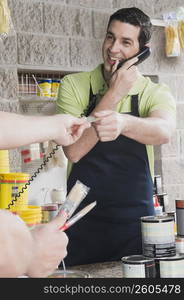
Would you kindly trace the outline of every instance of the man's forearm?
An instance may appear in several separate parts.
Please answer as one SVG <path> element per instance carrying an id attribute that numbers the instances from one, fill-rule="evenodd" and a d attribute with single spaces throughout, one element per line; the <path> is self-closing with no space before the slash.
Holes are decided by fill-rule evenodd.
<path id="1" fill-rule="evenodd" d="M 126 118 L 126 125 L 123 129 L 121 133 L 123 135 L 130 138 L 135 140 L 140 143 L 144 144 L 157 145 L 168 143 L 172 134 L 174 129 L 174 125 L 172 121 L 171 122 L 170 126 L 168 125 L 168 121 L 165 120 L 160 118 L 152 117 L 144 118 L 136 117 L 128 115 L 122 115 L 122 118 Z"/>

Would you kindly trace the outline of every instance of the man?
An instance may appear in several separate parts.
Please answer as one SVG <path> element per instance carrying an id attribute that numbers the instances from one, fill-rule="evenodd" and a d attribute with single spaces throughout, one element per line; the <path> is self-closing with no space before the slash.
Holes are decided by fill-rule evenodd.
<path id="1" fill-rule="evenodd" d="M 90 115 L 100 118 L 93 126 L 85 131 L 80 139 L 72 145 L 64 148 L 64 152 L 70 161 L 67 186 L 69 191 L 77 179 L 78 179 L 91 188 L 89 193 L 78 209 L 93 201 L 97 201 L 96 207 L 74 227 L 70 228 L 67 232 L 70 242 L 67 256 L 65 260 L 66 265 L 73 265 L 118 260 L 125 255 L 142 254 L 140 218 L 147 215 L 154 215 L 153 198 L 153 185 L 154 169 L 153 146 L 169 142 L 171 136 L 175 128 L 175 102 L 167 86 L 153 83 L 150 79 L 142 76 L 135 65 L 137 58 L 132 58 L 117 70 L 118 63 L 137 54 L 143 47 L 149 43 L 151 36 L 151 19 L 136 7 L 120 9 L 111 16 L 107 27 L 107 31 L 102 49 L 104 63 L 91 72 L 85 72 L 66 76 L 62 81 L 59 91 L 56 110 L 60 113 L 70 113 L 76 116 L 83 114 Z"/>
<path id="2" fill-rule="evenodd" d="M 58 229 L 66 222 L 66 216 L 63 211 L 54 219 L 49 223 L 40 225 L 30 231 L 24 222 L 19 218 L 6 210 L 0 210 L 0 229 L 1 227 L 0 238 L 1 251 L 0 258 L 0 277 L 17 277 L 23 275 L 30 277 L 45 277 L 52 273 L 56 269 L 60 262 L 67 254 L 67 249 L 68 239 L 65 233 Z M 83 118 L 76 118 L 72 116 L 65 115 L 57 115 L 46 117 L 30 116 L 25 116 L 4 112 L 0 112 L 0 149 L 9 149 L 35 142 L 41 142 L 49 140 L 53 140 L 60 145 L 68 145 L 76 141 L 82 134 L 84 130 L 91 125 Z"/>

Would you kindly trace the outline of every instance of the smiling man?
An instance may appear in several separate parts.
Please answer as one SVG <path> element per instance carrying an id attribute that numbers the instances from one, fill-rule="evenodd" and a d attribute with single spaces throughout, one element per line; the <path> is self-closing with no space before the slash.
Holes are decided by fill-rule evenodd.
<path id="1" fill-rule="evenodd" d="M 70 241 L 68 249 L 68 255 L 65 260 L 66 265 L 73 265 L 118 260 L 123 256 L 142 253 L 140 217 L 154 214 L 153 199 L 153 186 L 154 168 L 153 145 L 168 143 L 175 128 L 175 115 L 176 111 L 175 102 L 168 87 L 163 84 L 155 84 L 148 78 L 141 75 L 134 64 L 138 61 L 135 57 L 129 60 L 117 70 L 118 63 L 137 54 L 144 46 L 148 46 L 151 36 L 151 23 L 149 17 L 136 7 L 120 9 L 110 16 L 106 34 L 102 47 L 103 61 L 94 71 L 68 75 L 64 78 L 60 87 L 57 102 L 57 113 L 68 113 L 78 116 L 82 114 L 95 116 L 101 119 L 93 124 L 93 126 L 85 131 L 80 139 L 72 145 L 63 148 L 69 161 L 67 186 L 69 191 L 78 179 L 91 188 L 85 200 L 78 209 L 96 200 L 98 205 L 84 218 L 67 232 Z"/>

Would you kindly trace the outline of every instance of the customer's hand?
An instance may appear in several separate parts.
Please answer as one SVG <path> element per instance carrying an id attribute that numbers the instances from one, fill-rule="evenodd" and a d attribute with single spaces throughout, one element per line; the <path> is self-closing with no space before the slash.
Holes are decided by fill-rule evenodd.
<path id="1" fill-rule="evenodd" d="M 68 243 L 68 239 L 65 233 L 58 229 L 66 222 L 67 217 L 65 213 L 66 212 L 62 212 L 51 221 L 48 223 L 39 225 L 32 230 L 32 234 L 34 242 L 33 253 L 31 261 L 26 274 L 29 277 L 46 277 L 50 274 L 57 268 L 61 261 L 67 254 L 67 250 L 66 248 Z"/>
<path id="2" fill-rule="evenodd" d="M 80 118 L 73 117 L 72 115 L 66 114 L 55 115 L 56 126 L 58 129 L 57 135 L 55 139 L 53 140 L 58 144 L 63 146 L 67 146 L 76 142 L 82 135 L 85 129 L 90 127 L 91 126 L 89 122 L 87 121 L 86 117 Z"/>
<path id="3" fill-rule="evenodd" d="M 0 210 L 0 252 L 0 276 L 5 278 L 10 277 L 14 278 L 19 276 L 24 275 L 27 269 L 27 266 L 32 255 L 32 246 L 33 246 L 31 233 L 26 225 L 20 218 L 16 216 L 8 210 Z"/>

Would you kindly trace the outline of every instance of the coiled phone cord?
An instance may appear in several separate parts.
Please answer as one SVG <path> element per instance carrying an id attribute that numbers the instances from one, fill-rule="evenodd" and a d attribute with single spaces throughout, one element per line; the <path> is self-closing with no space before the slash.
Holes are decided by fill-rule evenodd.
<path id="1" fill-rule="evenodd" d="M 55 153 L 59 148 L 59 145 L 56 145 L 46 158 L 44 159 L 42 164 L 40 166 L 34 173 L 28 181 L 22 188 L 20 192 L 18 192 L 14 198 L 9 204 L 7 209 L 11 209 L 9 208 L 14 205 L 14 204 L 21 195 L 27 188 L 31 183 L 37 176 L 46 165 Z"/>

